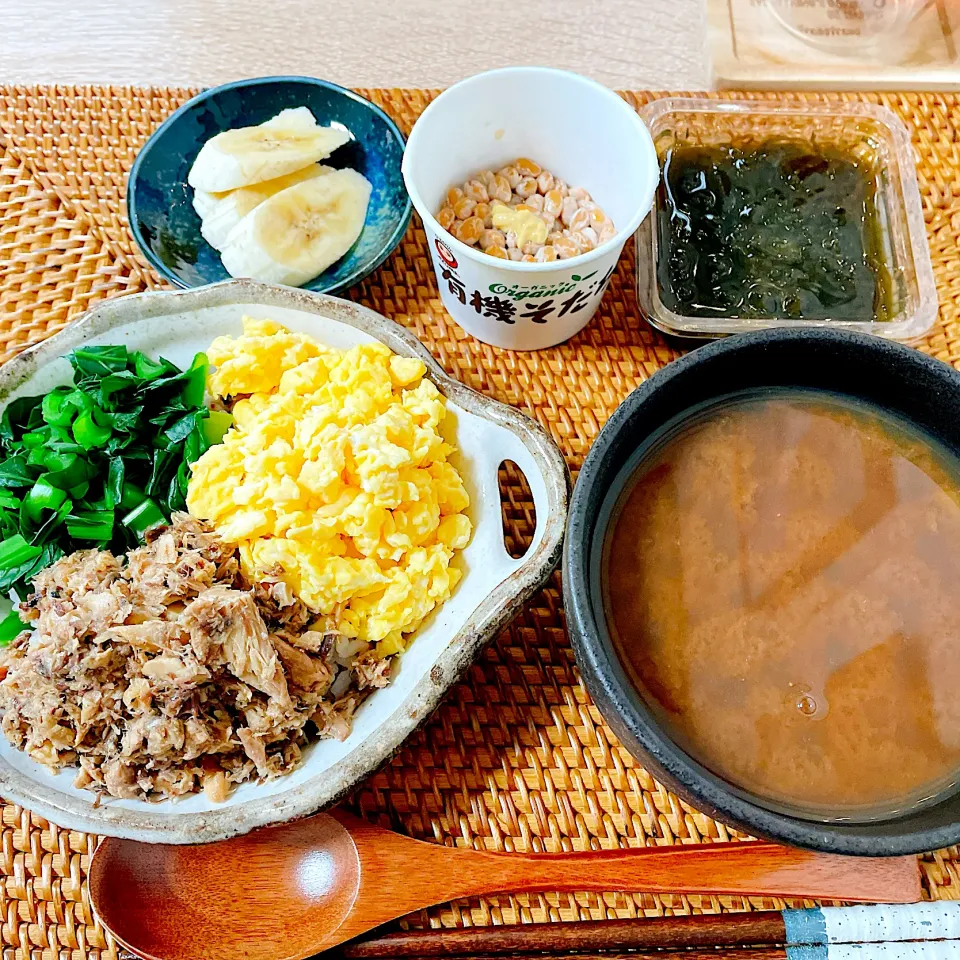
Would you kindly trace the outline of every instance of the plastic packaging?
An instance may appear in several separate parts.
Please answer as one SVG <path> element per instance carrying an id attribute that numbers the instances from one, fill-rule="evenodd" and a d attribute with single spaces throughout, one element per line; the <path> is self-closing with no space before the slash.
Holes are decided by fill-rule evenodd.
<path id="1" fill-rule="evenodd" d="M 658 245 L 656 207 L 637 232 L 638 300 L 651 325 L 664 332 L 685 337 L 715 337 L 778 326 L 817 326 L 840 327 L 899 340 L 913 340 L 928 331 L 937 316 L 938 304 L 916 174 L 916 166 L 909 134 L 903 123 L 888 109 L 867 103 L 806 104 L 801 102 L 665 98 L 652 101 L 641 113 L 650 130 L 660 156 L 672 146 L 751 145 L 773 139 L 828 144 L 868 160 L 877 170 L 878 204 L 882 224 L 887 234 L 887 248 L 894 285 L 895 314 L 888 320 L 790 320 L 778 318 L 712 318 L 685 316 L 670 311 L 661 301 L 657 279 Z"/>

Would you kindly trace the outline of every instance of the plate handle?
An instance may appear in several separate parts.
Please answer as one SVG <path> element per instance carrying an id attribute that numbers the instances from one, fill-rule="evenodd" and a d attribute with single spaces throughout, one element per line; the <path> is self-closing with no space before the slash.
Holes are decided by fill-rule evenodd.
<path id="1" fill-rule="evenodd" d="M 513 461 L 523 474 L 531 491 L 536 517 L 534 533 L 529 546 L 522 557 L 516 559 L 510 555 L 504 541 L 501 521 L 501 534 L 498 540 L 501 561 L 509 573 L 516 570 L 535 552 L 543 540 L 547 525 L 549 509 L 549 500 L 546 477 L 536 459 L 520 437 L 508 428 L 502 427 L 496 434 L 496 452 L 489 462 L 493 472 L 492 489 L 498 491 L 498 507 L 502 512 L 502 505 L 499 501 L 499 470 L 504 461 Z"/>

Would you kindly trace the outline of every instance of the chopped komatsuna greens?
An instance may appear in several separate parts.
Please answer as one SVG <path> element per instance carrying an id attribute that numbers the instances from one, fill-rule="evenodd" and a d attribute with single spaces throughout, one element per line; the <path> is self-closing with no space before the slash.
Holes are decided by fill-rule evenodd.
<path id="1" fill-rule="evenodd" d="M 190 467 L 210 445 L 220 442 L 233 420 L 227 412 L 207 410 L 204 399 L 208 365 L 206 356 L 199 352 L 185 371 L 165 359 L 154 360 L 122 345 L 83 347 L 68 356 L 74 371 L 72 385 L 58 386 L 43 396 L 19 397 L 9 403 L 0 418 L 0 594 L 14 589 L 21 599 L 27 596 L 29 579 L 62 556 L 80 548 L 103 547 L 120 553 L 140 542 L 147 528 L 168 520 L 173 511 L 184 510 Z M 10 617 L 0 623 L 0 646 L 16 635 L 17 623 Z"/>

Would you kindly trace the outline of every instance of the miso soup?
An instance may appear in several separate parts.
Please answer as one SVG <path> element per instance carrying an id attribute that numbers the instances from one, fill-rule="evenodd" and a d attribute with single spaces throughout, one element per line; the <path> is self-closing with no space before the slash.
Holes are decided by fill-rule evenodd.
<path id="1" fill-rule="evenodd" d="M 710 771 L 779 808 L 810 817 L 868 819 L 911 809 L 953 787 L 960 771 L 960 473 L 952 452 L 884 410 L 820 391 L 780 391 L 734 395 L 670 424 L 628 462 L 610 494 L 614 504 L 601 566 L 608 625 L 622 662 L 647 704 L 683 749 Z"/>

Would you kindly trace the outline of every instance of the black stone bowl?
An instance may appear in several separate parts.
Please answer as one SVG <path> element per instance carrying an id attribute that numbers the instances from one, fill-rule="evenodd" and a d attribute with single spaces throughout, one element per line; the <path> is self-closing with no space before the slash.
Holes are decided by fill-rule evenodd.
<path id="1" fill-rule="evenodd" d="M 591 449 L 578 478 L 568 518 L 563 565 L 564 602 L 575 654 L 590 694 L 623 744 L 659 779 L 700 810 L 746 832 L 790 844 L 833 853 L 870 856 L 905 855 L 960 843 L 960 792 L 903 816 L 866 822 L 816 821 L 778 812 L 711 773 L 674 743 L 630 682 L 612 646 L 592 565 L 602 547 L 605 531 L 598 528 L 598 515 L 608 490 L 632 452 L 654 431 L 689 407 L 738 390 L 775 386 L 819 388 L 852 396 L 892 410 L 942 439 L 960 454 L 960 374 L 951 367 L 903 345 L 865 335 L 818 328 L 776 329 L 740 335 L 705 345 L 659 371 L 627 397 L 605 425 Z"/>

